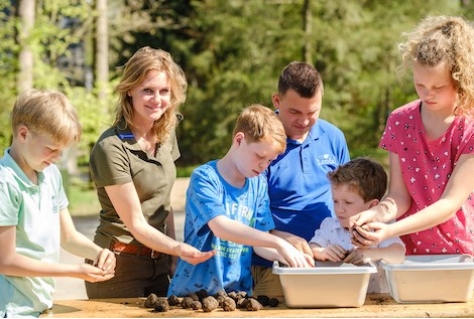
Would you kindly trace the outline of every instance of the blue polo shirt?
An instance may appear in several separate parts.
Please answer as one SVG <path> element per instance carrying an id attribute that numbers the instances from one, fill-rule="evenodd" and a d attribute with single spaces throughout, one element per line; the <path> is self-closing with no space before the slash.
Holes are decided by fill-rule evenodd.
<path id="1" fill-rule="evenodd" d="M 324 219 L 332 215 L 333 209 L 333 202 L 330 185 L 327 173 L 350 160 L 350 156 L 345 136 L 341 130 L 327 121 L 319 119 L 311 129 L 306 139 L 302 143 L 288 138 L 286 151 L 273 161 L 264 174 L 267 176 L 271 210 L 275 225 L 275 229 L 295 234 L 309 241 Z M 271 267 L 271 263 L 259 257 L 254 254 L 253 264 Z"/>

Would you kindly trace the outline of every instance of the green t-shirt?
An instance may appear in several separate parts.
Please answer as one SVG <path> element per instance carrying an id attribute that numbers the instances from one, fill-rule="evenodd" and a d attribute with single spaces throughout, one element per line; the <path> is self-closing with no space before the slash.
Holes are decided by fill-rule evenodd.
<path id="1" fill-rule="evenodd" d="M 63 188 L 61 174 L 56 165 L 50 165 L 38 174 L 38 185 L 33 184 L 9 154 L 9 148 L 4 153 L 4 157 L 0 159 L 0 226 L 15 226 L 16 232 L 16 253 L 37 260 L 54 263 L 59 262 L 60 246 L 60 211 L 68 207 L 68 202 Z M 52 307 L 55 284 L 52 277 L 24 277 L 0 275 L 0 318 L 4 317 L 6 312 L 8 317 L 25 316 L 38 316 L 43 311 Z"/>

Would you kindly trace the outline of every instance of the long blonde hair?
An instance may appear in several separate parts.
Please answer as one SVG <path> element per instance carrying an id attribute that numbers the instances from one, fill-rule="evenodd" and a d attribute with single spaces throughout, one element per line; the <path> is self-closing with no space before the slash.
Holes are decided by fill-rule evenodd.
<path id="1" fill-rule="evenodd" d="M 401 43 L 398 47 L 402 55 L 403 64 L 401 70 L 405 70 L 416 62 L 432 67 L 444 63 L 447 65 L 454 81 L 457 93 L 456 114 L 474 116 L 474 28 L 472 24 L 460 17 L 438 16 L 434 17 L 428 17 L 420 22 L 416 29 L 410 33 L 406 33 L 407 39 L 406 43 Z"/>
<path id="2" fill-rule="evenodd" d="M 175 128 L 178 123 L 176 114 L 178 107 L 186 100 L 187 81 L 184 73 L 180 66 L 175 63 L 169 53 L 160 49 L 155 49 L 147 46 L 138 49 L 123 67 L 123 74 L 119 84 L 116 86 L 116 92 L 119 96 L 116 118 L 114 124 L 116 127 L 124 119 L 127 125 L 133 127 L 132 119 L 133 117 L 133 107 L 131 97 L 126 93 L 140 84 L 146 76 L 147 72 L 154 70 L 166 73 L 171 83 L 171 95 L 170 106 L 160 118 L 153 125 L 153 130 L 158 141 L 163 142 L 168 138 L 171 131 Z"/>

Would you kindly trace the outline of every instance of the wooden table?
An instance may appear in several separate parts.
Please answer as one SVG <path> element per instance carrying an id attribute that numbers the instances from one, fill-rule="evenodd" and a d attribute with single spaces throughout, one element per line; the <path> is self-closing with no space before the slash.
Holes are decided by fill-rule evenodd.
<path id="1" fill-rule="evenodd" d="M 122 299 L 82 300 L 72 300 L 56 301 L 52 309 L 42 314 L 39 318 L 58 317 L 64 318 L 105 317 L 156 317 L 160 318 L 171 317 L 259 317 L 335 317 L 343 318 L 372 317 L 474 317 L 474 300 L 464 303 L 422 304 L 397 304 L 388 294 L 372 294 L 367 296 L 364 306 L 357 308 L 301 309 L 289 308 L 282 304 L 275 308 L 268 307 L 256 312 L 238 309 L 232 312 L 225 312 L 220 308 L 208 314 L 200 310 L 183 309 L 179 306 L 173 307 L 167 312 L 156 312 L 152 309 L 143 308 L 144 298 Z"/>

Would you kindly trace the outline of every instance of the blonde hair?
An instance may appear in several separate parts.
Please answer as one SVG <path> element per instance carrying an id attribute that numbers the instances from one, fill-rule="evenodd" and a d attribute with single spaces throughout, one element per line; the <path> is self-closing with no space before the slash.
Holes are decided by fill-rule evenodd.
<path id="1" fill-rule="evenodd" d="M 79 142 L 82 133 L 82 129 L 75 109 L 64 94 L 51 90 L 43 90 L 31 89 L 25 91 L 19 95 L 14 104 L 11 116 L 11 126 L 15 136 L 17 129 L 20 125 L 25 125 L 31 131 L 38 134 L 45 134 L 52 138 L 53 141 L 61 144 L 68 145 L 73 142 Z"/>
<path id="2" fill-rule="evenodd" d="M 171 95 L 170 106 L 160 118 L 153 125 L 153 129 L 158 141 L 164 142 L 169 136 L 170 131 L 175 128 L 178 123 L 176 113 L 178 107 L 186 100 L 187 81 L 183 71 L 173 60 L 169 53 L 160 49 L 156 49 L 146 46 L 136 51 L 123 67 L 123 73 L 120 82 L 115 89 L 119 96 L 118 108 L 114 125 L 118 125 L 123 118 L 128 126 L 133 127 L 132 119 L 133 115 L 133 107 L 131 97 L 128 96 L 127 92 L 141 84 L 149 71 L 154 70 L 161 72 L 165 72 L 171 84 Z"/>
<path id="3" fill-rule="evenodd" d="M 239 116 L 233 131 L 233 137 L 239 132 L 244 132 L 246 141 L 250 143 L 259 142 L 268 142 L 276 146 L 279 153 L 285 152 L 286 146 L 286 134 L 283 126 L 276 113 L 269 108 L 259 104 L 253 104 L 244 109 Z"/>
<path id="4" fill-rule="evenodd" d="M 327 175 L 332 185 L 338 186 L 341 185 L 347 185 L 349 189 L 359 194 L 365 202 L 375 199 L 381 200 L 385 193 L 387 188 L 388 180 L 387 174 L 381 164 L 367 157 L 358 157 L 340 166 L 336 169 L 328 173 Z"/>
<path id="5" fill-rule="evenodd" d="M 420 63 L 431 67 L 439 65 L 441 63 L 445 63 L 449 70 L 454 81 L 457 94 L 456 113 L 460 115 L 473 115 L 474 101 L 474 29 L 472 24 L 460 17 L 439 16 L 435 17 L 428 17 L 420 22 L 420 23 L 413 32 L 404 34 L 407 38 L 407 42 L 399 44 L 398 48 L 402 55 L 403 64 L 400 69 L 402 71 L 409 67 L 412 67 L 414 62 Z"/>

